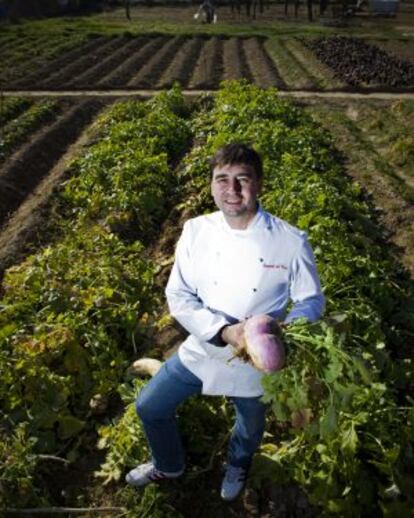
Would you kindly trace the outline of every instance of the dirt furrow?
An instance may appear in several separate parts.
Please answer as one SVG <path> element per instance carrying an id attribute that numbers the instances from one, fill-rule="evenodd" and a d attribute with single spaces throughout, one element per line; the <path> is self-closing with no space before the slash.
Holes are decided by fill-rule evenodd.
<path id="1" fill-rule="evenodd" d="M 116 50 L 102 61 L 81 75 L 76 77 L 67 84 L 71 87 L 80 88 L 94 86 L 107 75 L 111 73 L 119 66 L 133 53 L 139 49 L 142 45 L 142 38 L 134 38 L 131 40 L 126 40 L 123 46 Z"/>
<path id="2" fill-rule="evenodd" d="M 162 76 L 157 86 L 164 88 L 169 87 L 176 81 L 179 81 L 182 86 L 186 86 L 190 78 L 204 43 L 204 39 L 199 36 L 186 41 L 176 54 L 175 58 Z"/>
<path id="3" fill-rule="evenodd" d="M 278 87 L 286 87 L 286 86 L 278 73 L 276 67 L 263 48 L 263 40 L 258 38 L 249 38 L 243 41 L 243 47 L 245 52 L 247 64 L 250 70 L 250 74 L 256 84 L 261 88 Z"/>
<path id="4" fill-rule="evenodd" d="M 133 78 L 128 82 L 128 86 L 143 88 L 150 87 L 154 87 L 163 73 L 186 40 L 185 36 L 176 36 L 173 38 L 168 40 L 164 46 L 154 55 L 149 60 Z"/>
<path id="5" fill-rule="evenodd" d="M 35 47 L 39 48 L 43 43 L 46 44 L 50 38 L 49 34 L 43 36 L 38 36 L 34 38 L 25 37 L 15 40 L 11 42 L 7 42 L 3 44 L 0 41 L 1 55 L 1 61 L 6 62 L 16 57 L 14 55 L 24 52 L 29 46 L 32 51 Z"/>
<path id="6" fill-rule="evenodd" d="M 304 75 L 307 79 L 307 84 L 309 88 L 313 89 L 318 87 L 317 80 L 309 70 L 308 65 L 302 55 L 299 53 L 292 40 L 284 40 L 280 42 L 284 48 L 286 52 L 291 58 L 293 63 L 294 63 L 302 70 Z"/>
<path id="7" fill-rule="evenodd" d="M 101 46 L 95 47 L 85 55 L 76 61 L 68 64 L 63 70 L 60 70 L 49 78 L 40 83 L 41 87 L 46 88 L 50 87 L 55 88 L 60 88 L 65 87 L 67 82 L 73 78 L 81 74 L 103 60 L 122 44 L 124 43 L 125 39 L 124 37 L 114 37 L 116 38 L 105 39 Z"/>
<path id="8" fill-rule="evenodd" d="M 312 85 L 303 70 L 303 69 L 286 49 L 279 38 L 277 39 L 271 39 L 266 41 L 265 48 L 268 53 L 274 62 L 279 73 L 286 85 L 286 89 L 299 90 L 309 89 Z"/>
<path id="9" fill-rule="evenodd" d="M 25 147 L 13 155 L 4 165 L 0 174 L 0 198 L 2 202 L 0 209 L 0 227 L 4 224 L 7 219 L 20 205 L 47 174 L 72 142 L 77 139 L 85 125 L 91 122 L 98 110 L 102 106 L 102 102 L 92 101 L 83 101 L 71 107 L 51 126 L 42 128 Z"/>
<path id="10" fill-rule="evenodd" d="M 161 37 L 142 38 L 142 46 L 139 50 L 126 60 L 115 70 L 109 75 L 104 78 L 99 82 L 99 86 L 111 88 L 115 87 L 125 87 L 128 82 L 145 64 L 168 40 L 168 36 L 159 36 Z"/>
<path id="11" fill-rule="evenodd" d="M 241 57 L 242 53 L 242 40 L 239 38 L 231 38 L 223 41 L 223 80 L 230 80 L 239 79 L 244 77 L 243 72 L 242 61 Z"/>
<path id="12" fill-rule="evenodd" d="M 203 47 L 189 85 L 190 88 L 217 88 L 219 83 L 222 78 L 223 68 L 223 39 L 218 37 L 214 37 L 209 39 Z"/>
<path id="13" fill-rule="evenodd" d="M 0 282 L 5 269 L 23 260 L 26 255 L 35 252 L 40 246 L 44 246 L 52 239 L 47 229 L 48 223 L 55 211 L 53 194 L 57 191 L 62 183 L 70 174 L 67 164 L 73 156 L 77 156 L 93 137 L 90 131 L 89 123 L 87 120 L 78 137 L 66 150 L 49 172 L 14 213 L 0 233 Z M 98 112 L 103 104 L 96 106 Z"/>
<path id="14" fill-rule="evenodd" d="M 47 78 L 51 78 L 60 73 L 67 67 L 73 65 L 77 60 L 82 59 L 85 55 L 101 45 L 108 39 L 104 37 L 98 37 L 100 38 L 95 38 L 72 50 L 65 53 L 50 63 L 40 68 L 37 72 L 22 79 L 16 81 L 12 84 L 13 88 L 24 88 L 28 87 L 33 88 Z"/>

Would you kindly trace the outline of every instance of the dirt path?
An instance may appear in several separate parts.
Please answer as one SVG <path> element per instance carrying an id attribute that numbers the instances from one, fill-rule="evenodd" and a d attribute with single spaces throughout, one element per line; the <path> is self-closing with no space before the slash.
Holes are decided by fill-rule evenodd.
<path id="1" fill-rule="evenodd" d="M 153 89 L 147 88 L 132 88 L 130 89 L 116 90 L 106 89 L 105 91 L 90 89 L 86 90 L 63 90 L 59 91 L 51 90 L 33 90 L 29 91 L 21 90 L 6 90 L 1 93 L 6 97 L 91 97 L 129 97 L 150 98 L 161 90 L 160 88 Z M 396 93 L 392 92 L 372 92 L 368 93 L 344 91 L 315 92 L 302 90 L 291 90 L 287 91 L 279 91 L 279 95 L 282 97 L 301 99 L 346 99 L 350 100 L 354 99 L 377 100 L 414 100 L 414 92 Z M 183 89 L 183 95 L 190 97 L 197 97 L 203 94 L 214 94 L 216 90 L 210 89 Z"/>

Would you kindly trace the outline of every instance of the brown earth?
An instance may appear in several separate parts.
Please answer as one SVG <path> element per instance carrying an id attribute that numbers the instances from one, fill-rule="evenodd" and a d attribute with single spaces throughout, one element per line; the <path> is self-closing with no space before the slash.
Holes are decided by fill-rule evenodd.
<path id="1" fill-rule="evenodd" d="M 268 88 L 274 86 L 281 88 L 287 87 L 280 77 L 274 63 L 268 55 L 263 46 L 263 40 L 258 38 L 249 38 L 244 41 L 244 49 L 247 63 L 250 70 L 250 75 L 258 86 L 262 88 Z"/>
<path id="2" fill-rule="evenodd" d="M 67 65 L 62 68 L 57 68 L 57 73 L 39 83 L 41 87 L 51 88 L 65 88 L 73 79 L 73 78 L 83 74 L 91 68 L 101 63 L 106 58 L 114 53 L 118 48 L 123 46 L 128 39 L 124 37 L 111 37 L 113 38 L 108 38 L 98 46 L 94 47 L 92 52 L 89 52 L 74 62 L 68 62 Z"/>
<path id="3" fill-rule="evenodd" d="M 2 226 L 0 233 L 0 278 L 7 267 L 18 262 L 30 251 L 45 242 L 45 229 L 50 209 L 48 205 L 51 194 L 61 182 L 66 162 L 74 148 L 71 147 L 95 117 L 104 104 L 102 100 L 76 102 L 73 106 L 68 104 L 67 108 L 53 125 L 43 128 L 32 136 L 31 140 L 10 158 L 4 165 L 0 174 L 0 196 L 2 200 L 0 219 Z"/>
<path id="4" fill-rule="evenodd" d="M 136 52 L 122 63 L 121 63 L 117 69 L 99 82 L 102 87 L 111 87 L 109 88 L 125 87 L 140 71 L 148 60 L 157 53 L 165 45 L 168 40 L 168 36 L 161 36 L 157 37 L 147 37 L 139 38 L 142 42 L 142 47 Z"/>
<path id="5" fill-rule="evenodd" d="M 170 87 L 176 80 L 182 85 L 186 85 L 190 79 L 196 63 L 202 50 L 205 41 L 203 37 L 195 37 L 187 40 L 181 48 L 177 52 L 173 60 L 164 72 L 157 85 L 157 87 L 164 88 Z"/>
<path id="6" fill-rule="evenodd" d="M 397 183 L 382 171 L 375 158 L 363 142 L 358 142 L 354 134 L 347 130 L 346 125 L 338 124 L 328 115 L 323 115 L 330 109 L 335 110 L 339 109 L 352 119 L 357 119 L 359 111 L 363 109 L 365 102 L 357 101 L 351 102 L 344 100 L 326 100 L 321 111 L 317 110 L 317 101 L 310 99 L 305 102 L 310 106 L 309 110 L 313 113 L 312 106 L 316 107 L 317 119 L 332 135 L 337 149 L 343 154 L 347 174 L 364 188 L 369 203 L 373 204 L 377 212 L 378 224 L 385 232 L 385 242 L 392 246 L 395 254 L 409 275 L 414 279 L 414 206 L 408 197 L 404 197 L 404 190 L 401 186 L 401 182 Z M 378 110 L 390 110 L 391 104 L 387 101 L 377 101 Z M 409 192 L 409 185 L 406 190 Z"/>
<path id="7" fill-rule="evenodd" d="M 371 42 L 387 52 L 398 58 L 407 60 L 413 64 L 414 64 L 414 42 L 407 40 L 380 40 Z"/>
<path id="8" fill-rule="evenodd" d="M 210 37 L 202 35 L 196 37 L 174 36 L 150 36 L 134 38 L 124 37 L 113 38 L 105 37 L 97 38 L 62 56 L 32 75 L 11 84 L 12 88 L 21 90 L 46 89 L 51 90 L 121 88 L 163 88 L 178 80 L 183 87 L 200 89 L 217 88 L 222 79 L 243 77 L 264 87 L 273 86 L 286 87 L 274 63 L 264 48 L 262 38 L 227 38 L 223 36 Z"/>
<path id="9" fill-rule="evenodd" d="M 95 49 L 100 47 L 106 41 L 106 37 L 98 37 L 64 54 L 58 58 L 52 61 L 52 63 L 42 66 L 37 72 L 12 83 L 14 87 L 19 88 L 32 87 L 40 83 L 45 79 L 58 74 L 63 69 L 76 63 L 87 54 Z"/>
<path id="10" fill-rule="evenodd" d="M 166 68 L 175 55 L 186 40 L 186 38 L 182 36 L 174 36 L 176 37 L 167 39 L 162 47 L 153 55 L 152 55 L 135 76 L 128 82 L 128 86 L 141 88 L 154 87 L 157 83 Z"/>
<path id="11" fill-rule="evenodd" d="M 128 40 L 127 38 L 124 42 L 120 42 L 120 47 L 106 57 L 91 68 L 83 73 L 75 77 L 67 83 L 67 88 L 87 88 L 91 85 L 97 84 L 107 76 L 115 72 L 122 62 L 137 51 L 142 47 L 142 40 L 138 38 Z"/>
<path id="12" fill-rule="evenodd" d="M 231 38 L 224 41 L 223 48 L 223 80 L 228 80 L 239 79 L 247 76 L 247 71 L 243 69 L 242 40 L 239 38 Z"/>
<path id="13" fill-rule="evenodd" d="M 213 37 L 206 40 L 198 60 L 195 66 L 193 75 L 188 88 L 205 89 L 212 89 L 217 88 L 221 79 L 223 71 L 223 39 L 219 37 Z"/>

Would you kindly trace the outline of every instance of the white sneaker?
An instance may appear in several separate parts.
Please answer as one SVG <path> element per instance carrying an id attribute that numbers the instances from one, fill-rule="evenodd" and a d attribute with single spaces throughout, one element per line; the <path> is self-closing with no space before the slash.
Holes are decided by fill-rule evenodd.
<path id="1" fill-rule="evenodd" d="M 226 470 L 224 478 L 222 482 L 221 491 L 221 497 L 223 500 L 230 501 L 235 499 L 243 488 L 247 477 L 247 471 L 245 468 L 233 466 L 229 464 L 226 466 Z"/>
<path id="2" fill-rule="evenodd" d="M 126 475 L 125 479 L 128 484 L 135 487 L 141 487 L 146 485 L 152 482 L 156 482 L 161 481 L 167 479 L 173 479 L 179 477 L 184 471 L 184 469 L 178 472 L 163 472 L 156 469 L 152 462 L 147 462 L 149 463 L 142 464 L 138 466 L 132 470 Z"/>

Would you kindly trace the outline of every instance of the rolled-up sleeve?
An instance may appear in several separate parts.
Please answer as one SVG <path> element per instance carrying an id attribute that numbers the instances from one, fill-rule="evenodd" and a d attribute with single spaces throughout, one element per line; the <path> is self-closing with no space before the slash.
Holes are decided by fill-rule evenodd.
<path id="1" fill-rule="evenodd" d="M 221 328 L 230 323 L 225 316 L 206 307 L 197 294 L 197 289 L 194 282 L 194 267 L 192 263 L 191 252 L 191 230 L 187 222 L 184 226 L 183 232 L 177 244 L 175 256 L 175 261 L 165 290 L 168 305 L 171 315 L 191 334 L 201 341 L 206 342 L 217 336 Z"/>
<path id="2" fill-rule="evenodd" d="M 317 320 L 323 313 L 325 306 L 325 298 L 322 292 L 319 278 L 312 249 L 305 237 L 292 262 L 290 282 L 290 298 L 294 305 L 284 321 L 288 323 L 295 319 L 303 317 L 312 322 Z"/>

